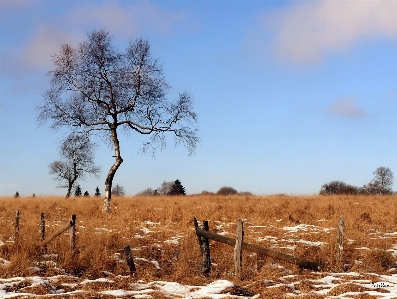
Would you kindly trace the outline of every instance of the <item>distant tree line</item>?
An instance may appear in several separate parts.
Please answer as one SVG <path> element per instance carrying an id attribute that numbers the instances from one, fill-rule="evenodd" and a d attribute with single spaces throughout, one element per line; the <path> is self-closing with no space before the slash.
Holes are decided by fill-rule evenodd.
<path id="1" fill-rule="evenodd" d="M 392 187 L 393 185 L 394 175 L 390 168 L 382 166 L 377 168 L 373 173 L 375 178 L 370 182 L 361 187 L 352 186 L 342 181 L 332 181 L 321 186 L 320 195 L 346 194 L 376 195 L 388 195 L 393 194 Z"/>
<path id="2" fill-rule="evenodd" d="M 118 184 L 116 184 L 112 189 L 112 195 L 117 196 L 123 196 L 125 195 L 125 191 L 124 187 L 123 187 Z M 78 185 L 75 187 L 75 191 L 74 193 L 75 197 L 79 197 L 81 196 L 88 197 L 90 196 L 88 191 L 85 191 L 83 194 L 80 185 Z M 95 190 L 94 196 L 97 197 L 101 196 L 101 193 L 98 186 L 97 186 Z"/>
<path id="3" fill-rule="evenodd" d="M 184 187 L 178 179 L 177 180 L 169 182 L 164 181 L 161 186 L 156 189 L 149 188 L 144 190 L 140 192 L 136 195 L 146 196 L 157 195 L 186 195 L 186 191 Z"/>
<path id="4" fill-rule="evenodd" d="M 164 181 L 161 186 L 156 189 L 149 188 L 145 190 L 138 193 L 137 196 L 166 195 L 186 195 L 186 192 L 180 181 L 178 180 L 169 182 Z M 236 195 L 234 194 L 243 195 L 252 195 L 252 192 L 239 192 L 232 187 L 227 186 L 223 186 L 216 192 L 210 192 L 205 190 L 200 194 L 205 195 Z"/>
<path id="5" fill-rule="evenodd" d="M 203 195 L 241 195 L 252 195 L 252 193 L 247 191 L 245 192 L 238 192 L 235 188 L 228 186 L 224 186 L 220 188 L 216 193 L 207 191 L 205 190 L 200 193 Z"/>

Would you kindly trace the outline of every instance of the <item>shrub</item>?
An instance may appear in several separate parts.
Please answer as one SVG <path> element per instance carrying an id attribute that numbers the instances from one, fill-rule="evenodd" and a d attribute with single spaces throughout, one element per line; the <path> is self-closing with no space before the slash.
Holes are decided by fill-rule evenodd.
<path id="1" fill-rule="evenodd" d="M 240 195 L 251 196 L 253 195 L 251 192 L 247 191 L 243 192 L 239 192 L 238 194 Z"/>
<path id="2" fill-rule="evenodd" d="M 235 189 L 231 187 L 225 186 L 223 187 L 222 187 L 218 190 L 216 194 L 221 195 L 231 195 L 236 194 L 238 193 L 236 189 Z"/>
<path id="3" fill-rule="evenodd" d="M 148 188 L 144 190 L 136 194 L 136 195 L 141 196 L 147 196 L 156 195 L 158 194 L 157 190 L 153 190 L 152 188 Z"/>
<path id="4" fill-rule="evenodd" d="M 216 193 L 208 191 L 204 190 L 201 192 L 201 195 L 213 195 Z"/>

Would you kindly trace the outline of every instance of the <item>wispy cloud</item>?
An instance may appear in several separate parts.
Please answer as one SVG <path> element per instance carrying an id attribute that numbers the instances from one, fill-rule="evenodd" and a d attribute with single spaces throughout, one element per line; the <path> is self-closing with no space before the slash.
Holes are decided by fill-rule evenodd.
<path id="1" fill-rule="evenodd" d="M 132 2 L 122 6 L 119 1 L 106 1 L 101 4 L 95 3 L 74 5 L 62 15 L 54 19 L 42 23 L 38 22 L 34 33 L 27 42 L 21 45 L 11 45 L 1 50 L 2 62 L 4 61 L 1 72 L 12 74 L 20 74 L 39 69 L 45 70 L 49 70 L 52 65 L 52 55 L 58 52 L 62 44 L 68 43 L 75 45 L 85 39 L 87 33 L 95 29 L 105 28 L 111 32 L 111 34 L 120 37 L 131 37 L 151 33 L 164 35 L 171 34 L 177 25 L 186 21 L 184 12 L 175 12 L 161 6 L 155 5 L 148 2 Z M 23 4 L 28 4 L 28 2 L 21 1 L 19 5 L 13 5 L 22 9 L 20 17 L 29 13 L 27 8 Z"/>
<path id="2" fill-rule="evenodd" d="M 51 63 L 53 54 L 59 52 L 61 45 L 66 43 L 75 45 L 85 36 L 76 32 L 73 33 L 61 28 L 47 26 L 43 26 L 39 28 L 28 42 L 21 54 L 22 60 L 21 62 L 27 67 L 48 69 Z"/>
<path id="3" fill-rule="evenodd" d="M 278 57 L 298 64 L 305 63 L 311 63 L 321 61 L 328 52 L 342 51 L 351 47 L 362 39 L 366 40 L 384 38 L 397 39 L 397 1 L 357 1 L 325 0 L 323 1 L 310 1 L 300 2 L 275 11 L 272 15 L 266 14 L 260 16 L 260 27 L 273 37 L 274 49 Z"/>
<path id="4" fill-rule="evenodd" d="M 101 5 L 91 5 L 79 6 L 75 9 L 69 12 L 66 17 L 72 24 L 93 26 L 96 28 L 101 27 L 105 27 L 114 34 L 127 36 L 129 37 L 134 34 L 140 34 L 143 32 L 153 32 L 166 35 L 171 33 L 177 24 L 186 20 L 186 16 L 184 12 L 175 12 L 160 6 L 152 4 L 148 2 L 139 2 L 122 7 L 118 2 L 106 2 Z"/>
<path id="5" fill-rule="evenodd" d="M 362 118 L 367 117 L 367 114 L 365 110 L 357 105 L 356 102 L 356 98 L 354 97 L 348 97 L 341 99 L 337 99 L 328 107 L 327 112 L 328 115 L 336 117 L 353 118 Z"/>

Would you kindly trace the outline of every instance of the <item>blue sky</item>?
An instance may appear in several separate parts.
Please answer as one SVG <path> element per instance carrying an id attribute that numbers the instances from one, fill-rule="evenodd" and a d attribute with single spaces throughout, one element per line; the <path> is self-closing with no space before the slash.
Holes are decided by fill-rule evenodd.
<path id="1" fill-rule="evenodd" d="M 167 81 L 172 87 L 169 97 L 174 99 L 179 92 L 187 91 L 195 98 L 194 108 L 198 115 L 201 142 L 195 154 L 189 157 L 184 147 L 175 147 L 171 135 L 165 150 L 152 155 L 142 155 L 139 150 L 146 138 L 133 133 L 120 137 L 123 162 L 113 181 L 125 187 L 127 194 L 132 195 L 149 187 L 156 188 L 164 181 L 181 180 L 188 194 L 217 190 L 223 186 L 231 186 L 240 191 L 248 191 L 258 194 L 315 194 L 323 184 L 336 179 L 359 187 L 372 180 L 374 170 L 380 166 L 388 166 L 397 175 L 397 1 L 102 1 L 80 1 L 0 0 L 0 196 L 13 195 L 17 190 L 22 195 L 65 195 L 67 190 L 56 188 L 57 184 L 49 174 L 48 165 L 59 158 L 58 145 L 66 132 L 53 132 L 48 126 L 38 126 L 36 107 L 42 103 L 42 95 L 49 86 L 48 72 L 53 69 L 51 57 L 65 43 L 76 45 L 84 40 L 90 31 L 106 28 L 114 37 L 115 46 L 123 50 L 131 38 L 143 37 L 148 39 L 154 56 L 161 60 Z M 103 168 L 99 179 L 89 177 L 80 183 L 82 189 L 93 193 L 97 185 L 104 194 L 104 183 L 107 172 L 114 161 L 112 148 L 96 139 L 95 162 Z"/>

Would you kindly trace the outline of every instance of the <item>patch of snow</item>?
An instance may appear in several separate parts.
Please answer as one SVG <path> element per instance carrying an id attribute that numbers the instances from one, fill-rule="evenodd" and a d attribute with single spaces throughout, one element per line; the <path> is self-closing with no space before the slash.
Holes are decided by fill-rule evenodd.
<path id="1" fill-rule="evenodd" d="M 152 232 L 152 231 L 145 227 L 143 227 L 139 229 L 145 234 L 148 234 Z"/>
<path id="2" fill-rule="evenodd" d="M 259 242 L 264 241 L 269 241 L 274 243 L 277 242 L 278 238 L 273 236 L 265 236 L 263 237 L 259 237 L 255 239 Z"/>
<path id="3" fill-rule="evenodd" d="M 130 296 L 134 296 L 134 298 L 151 298 L 153 297 L 145 293 L 150 293 L 156 291 L 152 289 L 145 289 L 141 291 L 129 291 L 123 290 L 117 289 L 119 290 L 109 290 L 100 292 L 101 294 L 114 296 L 117 297 Z"/>
<path id="4" fill-rule="evenodd" d="M 115 281 L 105 278 L 100 278 L 92 280 L 86 279 L 85 280 L 81 282 L 81 284 L 85 284 L 97 282 L 108 282 L 112 283 Z"/>
<path id="5" fill-rule="evenodd" d="M 156 269 L 161 269 L 161 268 L 158 262 L 154 260 L 152 261 L 149 260 L 144 258 L 141 258 L 137 257 L 139 258 L 134 258 L 135 261 L 139 261 L 138 260 L 150 263 L 152 263 Z"/>
<path id="6" fill-rule="evenodd" d="M 306 245 L 313 246 L 317 246 L 315 247 L 322 246 L 324 245 L 324 242 L 318 241 L 316 242 L 304 240 L 299 240 L 295 242 L 300 243 L 302 243 Z"/>
<path id="7" fill-rule="evenodd" d="M 392 249 L 387 250 L 387 251 L 392 252 L 393 257 L 397 258 L 397 244 L 394 244 L 392 248 Z"/>
<path id="8" fill-rule="evenodd" d="M 10 262 L 9 261 L 2 258 L 0 258 L 0 266 L 4 267 L 8 267 L 10 264 Z"/>
<path id="9" fill-rule="evenodd" d="M 178 239 L 176 238 L 171 238 L 173 239 L 164 241 L 164 243 L 169 244 L 178 245 L 179 243 Z"/>
<path id="10" fill-rule="evenodd" d="M 289 227 L 284 227 L 281 229 L 288 231 L 288 232 L 293 233 L 301 231 L 312 231 L 312 233 L 316 233 L 321 231 L 324 232 L 328 232 L 333 229 L 329 228 L 325 228 L 313 225 L 304 224 L 300 224 L 295 226 Z"/>
<path id="11" fill-rule="evenodd" d="M 286 249 L 294 251 L 296 248 L 296 246 L 294 245 L 288 245 L 286 246 L 272 246 L 272 248 L 282 249 Z"/>
<path id="12" fill-rule="evenodd" d="M 160 225 L 160 222 L 157 222 L 145 221 L 146 224 L 150 226 Z"/>

